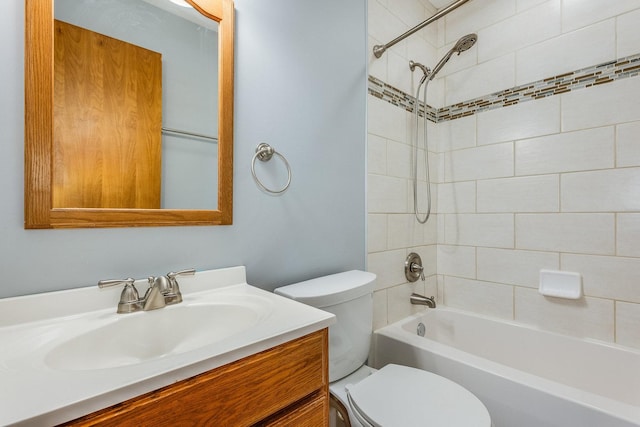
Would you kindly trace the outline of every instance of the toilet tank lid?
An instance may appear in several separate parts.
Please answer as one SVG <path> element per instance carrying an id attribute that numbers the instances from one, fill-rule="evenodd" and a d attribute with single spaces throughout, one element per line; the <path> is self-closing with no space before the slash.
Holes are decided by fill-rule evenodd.
<path id="1" fill-rule="evenodd" d="M 349 271 L 320 277 L 278 288 L 274 290 L 275 293 L 306 304 L 318 308 L 326 307 L 355 299 L 373 292 L 376 276 L 375 274 L 368 272 L 356 270 Z"/>

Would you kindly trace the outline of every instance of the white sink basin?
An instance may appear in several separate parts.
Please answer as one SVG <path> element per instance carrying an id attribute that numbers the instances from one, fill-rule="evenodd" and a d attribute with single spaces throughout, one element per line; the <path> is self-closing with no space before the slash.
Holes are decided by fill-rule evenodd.
<path id="1" fill-rule="evenodd" d="M 263 301 L 245 297 L 244 299 L 226 303 L 216 303 L 169 306 L 163 309 L 119 315 L 111 322 L 73 337 L 53 347 L 45 357 L 44 363 L 51 368 L 65 370 L 90 370 L 112 368 L 141 363 L 170 355 L 180 354 L 212 344 L 241 332 L 253 326 L 270 311 L 269 306 Z"/>

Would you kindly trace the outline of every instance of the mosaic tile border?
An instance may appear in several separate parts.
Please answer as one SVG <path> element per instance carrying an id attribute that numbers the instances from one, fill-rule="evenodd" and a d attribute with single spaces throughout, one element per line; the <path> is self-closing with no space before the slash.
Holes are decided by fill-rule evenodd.
<path id="1" fill-rule="evenodd" d="M 640 75 L 640 54 L 626 57 L 540 80 L 500 91 L 481 97 L 436 109 L 428 105 L 426 106 L 427 118 L 434 122 L 448 121 L 490 110 L 500 108 L 594 86 L 608 83 L 621 79 Z M 411 112 L 414 111 L 415 98 L 408 94 L 383 82 L 373 76 L 369 76 L 368 89 L 369 94 Z M 419 102 L 419 115 L 424 116 L 425 107 L 423 103 Z"/>

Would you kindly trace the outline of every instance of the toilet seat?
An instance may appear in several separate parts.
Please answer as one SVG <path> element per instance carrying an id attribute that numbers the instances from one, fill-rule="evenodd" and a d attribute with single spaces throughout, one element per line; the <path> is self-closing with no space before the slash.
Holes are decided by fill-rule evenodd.
<path id="1" fill-rule="evenodd" d="M 478 398 L 457 383 L 435 374 L 422 370 L 405 366 L 389 364 L 356 384 L 347 386 L 348 399 L 353 411 L 357 412 L 358 418 L 374 427 L 393 427 L 397 426 L 408 427 L 491 427 L 491 421 L 487 409 Z"/>

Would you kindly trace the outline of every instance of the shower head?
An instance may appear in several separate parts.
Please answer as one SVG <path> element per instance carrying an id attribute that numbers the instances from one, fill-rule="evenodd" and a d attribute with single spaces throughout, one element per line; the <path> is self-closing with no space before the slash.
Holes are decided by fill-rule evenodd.
<path id="1" fill-rule="evenodd" d="M 451 50 L 440 60 L 434 68 L 429 77 L 429 80 L 433 80 L 435 76 L 442 68 L 448 61 L 455 52 L 459 54 L 469 49 L 476 43 L 477 39 L 477 35 L 473 33 L 464 36 L 458 40 Z"/>

